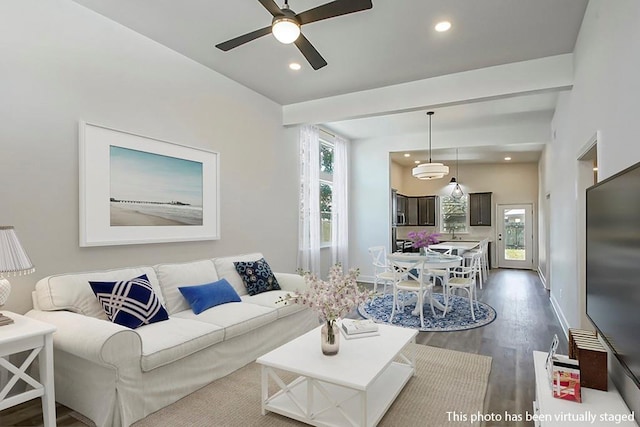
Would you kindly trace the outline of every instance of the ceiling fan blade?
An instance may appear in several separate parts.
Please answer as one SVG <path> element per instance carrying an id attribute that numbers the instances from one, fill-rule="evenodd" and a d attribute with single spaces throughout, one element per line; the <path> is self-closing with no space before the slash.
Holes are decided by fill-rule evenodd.
<path id="1" fill-rule="evenodd" d="M 319 53 L 315 48 L 304 35 L 300 34 L 296 41 L 294 42 L 302 54 L 303 54 L 315 71 L 327 65 L 327 63 L 323 57 Z"/>
<path id="2" fill-rule="evenodd" d="M 234 48 L 263 36 L 271 33 L 272 26 L 268 26 L 243 35 L 229 40 L 216 45 L 216 47 L 224 51 L 227 51 Z"/>
<path id="3" fill-rule="evenodd" d="M 258 0 L 273 16 L 282 15 L 282 11 L 281 10 L 277 5 L 274 0 Z"/>
<path id="4" fill-rule="evenodd" d="M 364 10 L 371 9 L 373 5 L 371 0 L 336 0 L 298 14 L 296 16 L 301 25 L 352 13 Z"/>

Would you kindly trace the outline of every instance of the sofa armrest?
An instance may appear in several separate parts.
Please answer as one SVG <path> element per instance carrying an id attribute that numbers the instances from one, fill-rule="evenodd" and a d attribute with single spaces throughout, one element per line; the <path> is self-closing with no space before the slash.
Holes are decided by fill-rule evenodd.
<path id="1" fill-rule="evenodd" d="M 279 284 L 281 289 L 286 291 L 293 292 L 298 291 L 303 292 L 308 289 L 308 285 L 302 276 L 298 274 L 286 273 L 278 273 L 274 273 L 274 274 Z"/>
<path id="2" fill-rule="evenodd" d="M 142 344 L 139 335 L 131 329 L 103 320 L 67 311 L 47 311 L 31 310 L 25 315 L 56 326 L 57 330 L 53 335 L 54 348 L 104 366 L 121 368 L 135 366 L 140 366 L 142 350 Z"/>

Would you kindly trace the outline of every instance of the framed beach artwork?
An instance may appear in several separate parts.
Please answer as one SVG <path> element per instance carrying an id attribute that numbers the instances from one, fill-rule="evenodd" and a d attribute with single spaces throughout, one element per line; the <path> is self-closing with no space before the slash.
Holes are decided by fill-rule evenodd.
<path id="1" fill-rule="evenodd" d="M 151 138 L 80 121 L 79 137 L 80 145 L 80 247 L 219 239 L 219 153 Z"/>

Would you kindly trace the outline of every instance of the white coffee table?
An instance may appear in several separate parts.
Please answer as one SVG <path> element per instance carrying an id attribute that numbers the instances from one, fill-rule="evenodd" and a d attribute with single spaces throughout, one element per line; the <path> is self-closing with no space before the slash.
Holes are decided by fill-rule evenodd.
<path id="1" fill-rule="evenodd" d="M 415 374 L 415 349 L 408 358 L 403 352 L 408 343 L 415 342 L 416 330 L 379 324 L 380 336 L 348 340 L 341 336 L 339 353 L 333 356 L 322 355 L 320 343 L 320 327 L 305 334 L 258 358 L 256 362 L 262 365 L 262 414 L 271 411 L 314 426 L 376 426 L 410 378 Z M 275 369 L 300 375 L 288 385 L 282 380 Z M 270 379 L 281 389 L 269 397 L 268 390 Z"/>

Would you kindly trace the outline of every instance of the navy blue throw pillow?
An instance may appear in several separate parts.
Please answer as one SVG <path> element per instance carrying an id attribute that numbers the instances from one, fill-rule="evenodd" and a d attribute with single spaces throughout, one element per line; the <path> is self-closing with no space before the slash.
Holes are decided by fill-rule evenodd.
<path id="1" fill-rule="evenodd" d="M 236 270 L 242 279 L 249 295 L 254 295 L 268 291 L 281 289 L 270 267 L 263 257 L 260 260 L 248 262 L 234 262 Z"/>
<path id="2" fill-rule="evenodd" d="M 144 274 L 138 277 L 128 280 L 113 282 L 88 282 L 107 316 L 112 322 L 133 329 L 148 324 L 169 319 L 168 314 L 153 290 L 147 276 Z"/>
<path id="3" fill-rule="evenodd" d="M 194 313 L 198 314 L 212 307 L 223 304 L 233 302 L 241 302 L 241 298 L 229 282 L 225 279 L 220 280 L 212 283 L 200 285 L 180 287 L 178 288 L 189 304 Z"/>

